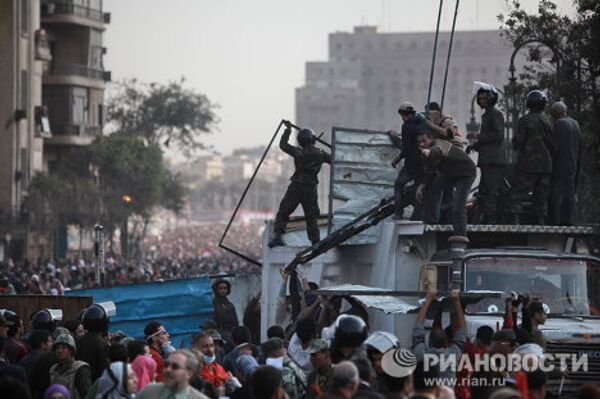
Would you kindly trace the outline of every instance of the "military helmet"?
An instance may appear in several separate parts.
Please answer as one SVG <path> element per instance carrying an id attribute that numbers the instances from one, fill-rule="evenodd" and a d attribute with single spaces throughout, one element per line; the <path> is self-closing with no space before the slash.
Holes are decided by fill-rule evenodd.
<path id="1" fill-rule="evenodd" d="M 46 330 L 52 333 L 56 327 L 56 321 L 47 308 L 45 308 L 40 310 L 33 314 L 30 320 L 31 325 L 33 330 Z"/>
<path id="2" fill-rule="evenodd" d="M 107 332 L 109 325 L 109 319 L 105 309 L 101 306 L 97 304 L 93 304 L 85 311 L 82 318 L 82 322 L 85 329 L 89 331 L 96 332 Z"/>
<path id="3" fill-rule="evenodd" d="M 71 348 L 74 353 L 76 350 L 76 344 L 74 338 L 69 334 L 60 334 L 54 341 L 53 345 L 53 349 L 55 349 L 57 345 L 62 344 L 67 346 Z"/>
<path id="4" fill-rule="evenodd" d="M 368 329 L 366 323 L 359 317 L 352 315 L 341 315 L 336 321 L 335 325 L 334 340 L 337 346 L 342 347 L 359 347 L 367 339 L 368 333 Z"/>
<path id="5" fill-rule="evenodd" d="M 545 93 L 539 90 L 533 90 L 528 93 L 526 97 L 526 106 L 531 109 L 540 111 L 544 109 L 548 103 L 548 99 Z"/>
<path id="6" fill-rule="evenodd" d="M 312 129 L 308 128 L 304 128 L 299 131 L 299 132 L 297 136 L 298 143 L 302 146 L 312 143 L 314 143 L 315 139 L 314 131 Z"/>

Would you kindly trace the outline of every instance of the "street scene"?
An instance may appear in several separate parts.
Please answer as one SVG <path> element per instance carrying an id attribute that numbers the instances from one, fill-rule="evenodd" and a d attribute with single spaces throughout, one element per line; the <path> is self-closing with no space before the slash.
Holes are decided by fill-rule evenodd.
<path id="1" fill-rule="evenodd" d="M 300 2 L 289 0 L 0 0 L 0 397 L 10 399 L 314 399 L 600 399 L 600 2 L 593 0 L 308 0 Z"/>

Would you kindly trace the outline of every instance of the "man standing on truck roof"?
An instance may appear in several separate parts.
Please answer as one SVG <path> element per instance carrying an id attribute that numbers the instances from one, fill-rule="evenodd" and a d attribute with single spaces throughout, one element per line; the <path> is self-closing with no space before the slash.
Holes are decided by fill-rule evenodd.
<path id="1" fill-rule="evenodd" d="M 567 106 L 561 101 L 554 103 L 549 110 L 554 121 L 552 135 L 552 139 L 554 151 L 553 158 L 553 169 L 551 187 L 549 218 L 552 224 L 561 225 L 574 225 L 575 197 L 580 164 L 582 133 L 578 122 L 567 115 Z"/>
<path id="2" fill-rule="evenodd" d="M 553 146 L 551 141 L 552 133 L 552 126 L 548 118 L 543 112 L 548 102 L 546 95 L 542 91 L 534 90 L 527 94 L 526 106 L 530 111 L 519 119 L 517 129 L 513 137 L 513 146 L 518 152 L 516 171 L 511 191 L 511 219 L 514 224 L 519 224 L 522 211 L 522 200 L 533 190 L 532 211 L 535 218 L 534 223 L 541 225 L 546 223 L 549 184 L 552 171 L 552 160 Z"/>
<path id="3" fill-rule="evenodd" d="M 421 114 L 417 114 L 414 106 L 411 102 L 405 101 L 400 104 L 398 111 L 403 121 L 401 138 L 394 129 L 387 131 L 394 146 L 401 150 L 400 154 L 393 160 L 391 165 L 395 168 L 402 159 L 404 159 L 404 164 L 397 177 L 394 188 L 394 196 L 395 212 L 394 219 L 398 220 L 403 219 L 404 207 L 407 202 L 403 192 L 405 187 L 410 181 L 414 181 L 415 186 L 420 185 L 423 175 L 423 167 L 420 152 L 417 143 L 417 136 L 419 133 L 427 130 L 424 119 Z M 411 219 L 418 218 L 418 213 L 415 208 Z"/>
<path id="4" fill-rule="evenodd" d="M 291 178 L 291 182 L 280 204 L 274 224 L 274 236 L 269 243 L 270 248 L 283 245 L 282 236 L 285 231 L 285 226 L 290 216 L 298 206 L 302 205 L 305 217 L 308 237 L 313 245 L 320 241 L 320 235 L 317 220 L 320 214 L 317 189 L 319 172 L 323 163 L 331 163 L 330 155 L 315 146 L 316 138 L 312 129 L 304 128 L 299 131 L 297 138 L 300 147 L 289 145 L 292 125 L 289 121 L 284 121 L 285 129 L 279 144 L 281 150 L 294 158 L 295 171 Z"/>
<path id="5" fill-rule="evenodd" d="M 422 183 L 418 187 L 416 196 L 418 200 L 423 202 L 423 220 L 427 223 L 436 224 L 439 219 L 441 197 L 444 189 L 451 187 L 455 189 L 452 216 L 454 236 L 466 236 L 466 223 L 467 216 L 466 205 L 468 194 L 476 175 L 476 168 L 474 163 L 468 155 L 458 146 L 448 141 L 438 139 L 434 140 L 430 132 L 419 132 L 418 141 L 422 153 L 425 172 L 425 176 Z"/>
<path id="6" fill-rule="evenodd" d="M 498 92 L 493 85 L 481 82 L 474 82 L 477 90 L 477 103 L 484 111 L 481 120 L 480 133 L 469 133 L 466 138 L 477 141 L 466 149 L 468 154 L 472 150 L 479 152 L 478 163 L 481 173 L 478 202 L 480 206 L 478 223 L 485 224 L 496 224 L 498 213 L 498 200 L 507 162 L 504 145 L 504 131 L 505 123 L 503 114 L 495 107 L 498 100 Z"/>

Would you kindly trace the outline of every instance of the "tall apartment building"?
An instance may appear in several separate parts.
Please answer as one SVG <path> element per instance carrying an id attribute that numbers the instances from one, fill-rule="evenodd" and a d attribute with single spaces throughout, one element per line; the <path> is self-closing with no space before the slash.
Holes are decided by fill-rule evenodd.
<path id="1" fill-rule="evenodd" d="M 106 23 L 110 22 L 110 14 L 102 12 L 102 0 L 42 0 L 41 15 L 41 22 L 47 36 L 52 59 L 44 70 L 43 79 L 43 102 L 47 107 L 52 135 L 44 140 L 44 155 L 46 168 L 51 172 L 54 163 L 69 146 L 88 145 L 101 134 L 105 116 L 104 101 L 105 83 L 111 79 L 111 73 L 104 70 L 103 55 L 106 51 L 102 38 Z"/>
<path id="2" fill-rule="evenodd" d="M 329 60 L 321 62 L 307 62 L 306 67 L 306 84 L 296 90 L 296 121 L 303 126 L 309 126 L 320 132 L 330 133 L 333 126 L 359 128 L 375 130 L 400 129 L 401 123 L 397 110 L 400 101 L 412 101 L 417 108 L 422 110 L 427 100 L 434 36 L 434 32 L 414 33 L 378 33 L 374 26 L 355 27 L 354 33 L 342 32 L 329 34 Z M 464 31 L 455 34 L 445 98 L 444 111 L 456 118 L 460 128 L 463 132 L 470 117 L 473 81 L 480 80 L 492 83 L 501 89 L 508 81 L 508 66 L 512 47 L 503 41 L 498 31 Z M 441 32 L 439 40 L 432 97 L 432 101 L 440 101 L 450 32 Z M 328 190 L 328 168 L 320 179 L 320 201 L 322 210 L 326 209 Z"/>
<path id="3" fill-rule="evenodd" d="M 0 0 L 0 7 L 0 235 L 0 257 L 22 254 L 25 248 L 25 231 L 14 227 L 19 223 L 21 215 L 21 205 L 26 195 L 27 188 L 32 176 L 43 169 L 43 130 L 40 117 L 42 102 L 42 75 L 43 63 L 49 60 L 50 54 L 43 32 L 40 28 L 39 10 L 40 6 L 39 0 Z"/>
<path id="4" fill-rule="evenodd" d="M 22 205 L 27 195 L 27 188 L 35 173 L 51 171 L 53 162 L 71 145 L 88 145 L 101 131 L 104 111 L 103 104 L 105 82 L 111 75 L 103 70 L 102 59 L 105 50 L 102 46 L 102 31 L 110 16 L 102 12 L 102 0 L 0 0 L 0 224 L 0 259 L 10 256 L 16 259 L 52 255 L 42 237 L 29 234 L 21 216 Z"/>

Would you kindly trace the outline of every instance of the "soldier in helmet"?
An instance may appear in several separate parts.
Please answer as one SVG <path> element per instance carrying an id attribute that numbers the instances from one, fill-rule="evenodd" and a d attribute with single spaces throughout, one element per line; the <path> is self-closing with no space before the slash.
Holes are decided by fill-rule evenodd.
<path id="1" fill-rule="evenodd" d="M 281 150 L 294 158 L 295 171 L 291 178 L 291 182 L 281 202 L 274 224 L 274 236 L 269 243 L 269 248 L 284 245 L 282 238 L 287 221 L 298 205 L 302 205 L 306 221 L 308 239 L 314 244 L 320 240 L 320 235 L 317 223 L 317 219 L 320 213 L 318 202 L 317 186 L 318 182 L 317 177 L 323 163 L 330 163 L 330 155 L 315 146 L 316 138 L 312 130 L 307 128 L 301 129 L 297 137 L 299 147 L 293 146 L 288 143 L 291 132 L 291 125 L 290 121 L 284 121 L 286 128 L 281 138 L 280 145 Z"/>
<path id="2" fill-rule="evenodd" d="M 101 305 L 94 304 L 87 309 L 83 315 L 82 320 L 86 333 L 79 341 L 75 358 L 84 361 L 90 365 L 92 376 L 92 380 L 99 378 L 108 365 L 108 349 L 109 345 L 106 339 L 108 333 L 109 319 L 105 309 Z"/>
<path id="3" fill-rule="evenodd" d="M 421 114 L 417 114 L 414 105 L 407 101 L 400 104 L 398 111 L 403 121 L 401 138 L 394 129 L 388 131 L 392 144 L 401 150 L 400 154 L 393 160 L 391 165 L 395 168 L 402 159 L 404 159 L 404 164 L 395 182 L 394 192 L 395 214 L 394 219 L 403 219 L 404 208 L 407 203 L 414 202 L 406 198 L 405 191 L 405 187 L 410 181 L 414 181 L 414 187 L 417 187 L 421 182 L 423 175 L 423 166 L 421 158 L 421 153 L 417 144 L 417 136 L 419 132 L 428 130 L 424 119 Z M 412 215 L 413 219 L 418 217 L 418 212 Z"/>
<path id="4" fill-rule="evenodd" d="M 56 322 L 54 318 L 48 309 L 44 308 L 36 312 L 31 316 L 30 323 L 32 330 L 45 330 L 53 333 L 56 327 Z"/>
<path id="5" fill-rule="evenodd" d="M 364 320 L 357 316 L 351 315 L 342 315 L 335 321 L 335 328 L 331 348 L 331 357 L 333 362 L 337 364 L 338 363 L 345 360 L 349 360 L 359 349 L 368 336 L 368 327 Z"/>
<path id="6" fill-rule="evenodd" d="M 518 126 L 513 138 L 513 146 L 518 152 L 516 172 L 511 191 L 511 216 L 513 223 L 518 224 L 522 213 L 522 198 L 533 190 L 532 209 L 535 223 L 542 225 L 546 223 L 548 195 L 548 191 L 552 170 L 552 157 L 553 149 L 551 140 L 552 136 L 552 125 L 549 119 L 543 112 L 548 102 L 546 95 L 538 90 L 534 90 L 527 94 L 526 104 L 529 112 L 519 119 Z"/>
<path id="7" fill-rule="evenodd" d="M 504 146 L 504 131 L 505 123 L 503 114 L 495 107 L 498 100 L 498 92 L 494 86 L 486 83 L 476 82 L 478 86 L 477 94 L 477 103 L 484 111 L 482 116 L 480 133 L 471 133 L 466 137 L 477 141 L 467 148 L 467 152 L 474 150 L 479 153 L 478 162 L 481 172 L 478 201 L 480 205 L 479 219 L 477 222 L 483 224 L 496 224 L 498 220 L 498 204 L 499 194 L 507 162 Z"/>

